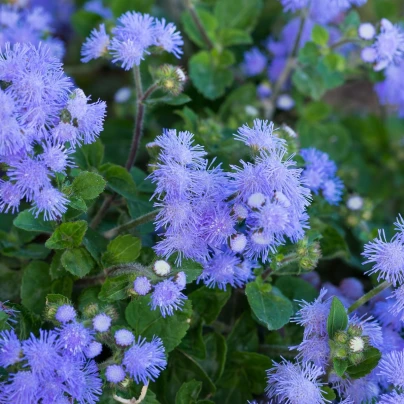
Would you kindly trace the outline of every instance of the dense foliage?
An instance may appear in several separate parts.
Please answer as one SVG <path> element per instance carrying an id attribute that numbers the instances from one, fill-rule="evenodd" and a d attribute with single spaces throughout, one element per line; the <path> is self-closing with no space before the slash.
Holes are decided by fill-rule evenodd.
<path id="1" fill-rule="evenodd" d="M 93 0 L 85 1 L 11 0 L 0 3 L 0 403 L 28 404 L 106 403 L 149 404 L 267 403 L 294 404 L 335 403 L 404 404 L 404 220 L 400 214 L 403 201 L 404 29 L 399 23 L 404 11 L 399 0 Z"/>

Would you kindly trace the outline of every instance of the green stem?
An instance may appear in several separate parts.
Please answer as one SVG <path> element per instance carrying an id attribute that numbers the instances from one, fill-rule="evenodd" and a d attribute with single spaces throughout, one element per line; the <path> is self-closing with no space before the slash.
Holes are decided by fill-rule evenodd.
<path id="1" fill-rule="evenodd" d="M 111 194 L 107 196 L 106 196 L 100 208 L 92 220 L 90 224 L 91 229 L 96 229 L 99 225 L 107 212 L 114 199 L 115 195 Z"/>
<path id="2" fill-rule="evenodd" d="M 204 26 L 203 26 L 202 22 L 199 17 L 195 8 L 191 1 L 193 0 L 188 0 L 187 2 L 186 0 L 186 5 L 190 13 L 191 17 L 202 37 L 208 48 L 208 49 L 212 49 L 214 48 L 214 44 L 209 37 Z"/>
<path id="3" fill-rule="evenodd" d="M 362 43 L 363 41 L 363 40 L 355 38 L 344 38 L 330 45 L 329 49 L 331 50 L 335 50 L 337 48 L 346 44 L 353 43 Z"/>
<path id="4" fill-rule="evenodd" d="M 137 218 L 131 221 L 120 226 L 114 228 L 107 231 L 103 234 L 105 238 L 110 239 L 114 238 L 118 234 L 129 230 L 139 226 L 140 225 L 150 222 L 155 218 L 160 211 L 162 209 L 157 209 Z"/>
<path id="5" fill-rule="evenodd" d="M 143 103 L 143 90 L 140 71 L 140 67 L 135 65 L 133 70 L 134 76 L 135 85 L 137 101 L 136 102 L 136 115 L 135 126 L 130 150 L 127 161 L 125 165 L 126 169 L 129 171 L 132 167 L 135 160 L 137 151 L 139 146 L 140 140 L 142 134 L 144 114 L 145 112 L 145 107 Z"/>
<path id="6" fill-rule="evenodd" d="M 387 281 L 384 281 L 360 298 L 355 302 L 348 308 L 348 314 L 352 313 L 354 311 L 366 303 L 374 297 L 383 291 L 391 286 L 391 283 Z"/>
<path id="7" fill-rule="evenodd" d="M 265 105 L 265 111 L 266 119 L 272 120 L 276 107 L 276 103 L 279 96 L 283 88 L 291 73 L 294 69 L 297 63 L 296 57 L 299 49 L 299 46 L 304 27 L 306 21 L 306 17 L 307 13 L 304 13 L 301 18 L 299 29 L 292 51 L 289 56 L 287 60 L 286 64 L 281 74 L 275 84 L 273 90 L 269 103 Z"/>

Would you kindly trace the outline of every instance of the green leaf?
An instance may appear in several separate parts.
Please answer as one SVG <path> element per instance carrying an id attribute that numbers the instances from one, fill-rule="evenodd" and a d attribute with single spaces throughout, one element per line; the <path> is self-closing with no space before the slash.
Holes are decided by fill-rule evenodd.
<path id="1" fill-rule="evenodd" d="M 55 251 L 55 253 L 53 256 L 50 266 L 50 275 L 52 280 L 55 280 L 60 278 L 66 275 L 67 273 L 65 269 L 63 267 L 61 263 L 61 256 L 63 255 L 63 251 Z"/>
<path id="2" fill-rule="evenodd" d="M 320 240 L 320 245 L 323 259 L 346 258 L 349 256 L 349 252 L 347 244 L 344 237 L 332 226 L 327 226 L 321 230 L 322 237 Z"/>
<path id="3" fill-rule="evenodd" d="M 137 198 L 137 194 L 135 182 L 129 172 L 123 167 L 115 164 L 108 163 L 101 166 L 100 169 L 101 172 L 104 176 L 107 181 L 107 185 L 113 190 L 119 194 L 130 200 Z"/>
<path id="4" fill-rule="evenodd" d="M 276 330 L 288 323 L 290 318 L 293 313 L 293 307 L 292 302 L 283 295 L 275 286 L 269 291 L 260 287 L 256 282 L 252 282 L 247 284 L 245 292 L 252 311 L 260 323 L 264 325 L 270 330 Z"/>
<path id="5" fill-rule="evenodd" d="M 189 37 L 198 47 L 203 48 L 207 48 L 208 46 L 206 42 L 202 36 L 190 13 L 188 12 L 184 12 L 181 19 L 183 24 L 184 30 Z M 212 42 L 216 42 L 215 33 L 218 26 L 218 22 L 214 16 L 210 13 L 204 9 L 196 7 L 196 11 L 198 16 L 208 36 Z"/>
<path id="6" fill-rule="evenodd" d="M 214 381 L 219 380 L 223 373 L 225 366 L 227 354 L 227 346 L 225 338 L 222 335 L 215 332 L 212 332 L 204 336 L 204 341 L 206 349 L 206 358 L 202 360 L 198 360 L 198 362 L 206 372 L 210 378 Z"/>
<path id="7" fill-rule="evenodd" d="M 21 280 L 23 275 L 23 271 L 21 270 L 18 271 L 7 268 L 4 264 L 0 263 L 0 301 L 18 301 L 20 297 L 20 292 Z"/>
<path id="8" fill-rule="evenodd" d="M 337 331 L 344 331 L 348 324 L 348 318 L 345 307 L 343 305 L 337 297 L 333 297 L 332 303 L 327 321 L 327 331 L 330 339 L 332 339 Z"/>
<path id="9" fill-rule="evenodd" d="M 198 325 L 193 327 L 189 329 L 186 335 L 181 342 L 178 348 L 187 353 L 195 358 L 202 360 L 206 358 L 206 350 L 205 343 L 203 337 L 203 325 L 201 321 Z"/>
<path id="10" fill-rule="evenodd" d="M 92 199 L 96 198 L 99 194 L 103 192 L 106 184 L 104 179 L 98 174 L 91 172 L 84 171 L 79 174 L 74 180 L 72 184 L 72 190 L 75 195 L 85 200 Z"/>
<path id="11" fill-rule="evenodd" d="M 40 232 L 44 232 L 48 233 L 53 231 L 54 226 L 55 222 L 49 221 L 44 221 L 40 216 L 37 218 L 28 210 L 20 212 L 13 222 L 14 226 L 21 229 L 28 231 Z"/>
<path id="12" fill-rule="evenodd" d="M 122 300 L 128 297 L 128 290 L 133 286 L 133 282 L 136 278 L 136 275 L 121 275 L 116 277 L 108 277 L 101 286 L 101 290 L 98 296 L 100 300 L 107 301 L 113 301 Z"/>
<path id="13" fill-rule="evenodd" d="M 72 195 L 69 198 L 69 204 L 68 202 L 69 207 L 70 207 L 77 211 L 81 211 L 83 212 L 87 211 L 87 206 L 84 200 L 82 198 Z M 70 216 L 72 215 L 67 215 Z"/>
<path id="14" fill-rule="evenodd" d="M 70 275 L 54 280 L 51 285 L 51 293 L 56 294 L 60 294 L 66 296 L 70 298 L 72 294 L 73 288 L 73 281 L 72 277 Z"/>
<path id="15" fill-rule="evenodd" d="M 238 351 L 249 351 L 253 352 L 258 350 L 258 338 L 256 322 L 253 320 L 249 310 L 246 310 L 238 319 L 233 327 L 231 332 L 227 338 L 227 346 L 229 352 Z"/>
<path id="16" fill-rule="evenodd" d="M 312 42 L 306 42 L 306 44 L 299 50 L 298 55 L 298 59 L 301 64 L 305 64 L 313 66 L 317 64 L 321 55 L 320 51 L 316 45 Z"/>
<path id="17" fill-rule="evenodd" d="M 49 266 L 47 263 L 40 261 L 33 261 L 24 269 L 23 274 L 21 288 L 21 301 L 24 306 L 36 313 L 41 314 L 45 306 L 45 299 L 50 290 L 51 279 L 49 273 Z"/>
<path id="18" fill-rule="evenodd" d="M 304 108 L 302 112 L 302 116 L 306 121 L 313 122 L 317 122 L 323 120 L 327 118 L 331 112 L 331 107 L 327 104 L 323 102 L 317 101 L 316 102 L 312 102 L 304 106 Z"/>
<path id="19" fill-rule="evenodd" d="M 214 11 L 216 18 L 220 23 L 220 28 L 234 28 L 251 32 L 253 29 L 260 14 L 261 10 L 263 4 L 261 0 L 251 0 L 247 1 L 243 0 L 217 0 Z"/>
<path id="20" fill-rule="evenodd" d="M 183 384 L 176 395 L 175 404 L 196 404 L 202 387 L 202 382 L 194 380 L 189 381 Z"/>
<path id="21" fill-rule="evenodd" d="M 89 252 L 94 259 L 99 263 L 101 259 L 102 254 L 107 249 L 108 241 L 97 232 L 92 229 L 93 228 L 88 228 L 88 229 L 83 239 L 83 244 Z"/>
<path id="22" fill-rule="evenodd" d="M 243 404 L 252 399 L 252 394 L 262 394 L 266 386 L 266 370 L 271 367 L 271 359 L 266 356 L 257 353 L 249 352 L 232 352 L 228 357 L 225 369 L 221 378 L 218 382 L 218 390 L 215 396 L 215 401 L 224 404 Z"/>
<path id="23" fill-rule="evenodd" d="M 221 311 L 223 307 L 231 296 L 231 289 L 229 288 L 225 291 L 218 289 L 212 289 L 202 285 L 202 287 L 192 292 L 189 296 L 193 303 L 194 309 L 205 322 L 207 324 L 211 324 L 217 318 Z"/>
<path id="24" fill-rule="evenodd" d="M 134 237 L 130 235 L 121 235 L 116 238 L 109 243 L 107 247 L 107 251 L 102 255 L 102 261 L 105 267 L 112 266 L 118 264 L 123 264 L 133 262 L 139 257 L 141 246 L 141 242 L 139 238 Z"/>
<path id="25" fill-rule="evenodd" d="M 339 377 L 342 377 L 347 369 L 348 367 L 348 360 L 344 359 L 337 358 L 333 358 L 333 366 L 334 370 Z"/>
<path id="26" fill-rule="evenodd" d="M 65 251 L 61 257 L 61 263 L 64 268 L 69 272 L 77 277 L 81 278 L 87 275 L 94 267 L 95 263 L 91 256 L 88 252 L 83 246 L 78 248 L 70 249 Z"/>
<path id="27" fill-rule="evenodd" d="M 208 99 L 213 100 L 223 95 L 227 87 L 231 85 L 233 81 L 233 73 L 228 67 L 234 63 L 234 55 L 226 49 L 221 55 L 214 51 L 202 51 L 193 55 L 189 62 L 189 72 L 191 80 L 197 89 Z"/>
<path id="28" fill-rule="evenodd" d="M 163 318 L 159 309 L 152 311 L 149 304 L 150 296 L 136 297 L 127 307 L 125 311 L 125 316 L 127 321 L 134 331 L 135 334 L 151 339 L 154 335 L 158 335 L 162 340 L 167 353 L 171 351 L 178 346 L 185 335 L 189 327 L 192 314 L 192 306 L 190 300 L 186 301 L 182 310 L 175 311 L 173 315 Z"/>
<path id="29" fill-rule="evenodd" d="M 15 315 L 13 316 L 16 321 L 14 328 L 16 333 L 18 337 L 21 341 L 25 340 L 29 337 L 31 333 L 37 334 L 42 323 L 40 315 L 36 314 L 32 311 L 23 305 L 11 303 L 7 303 L 7 306 L 10 307 L 16 311 Z M 41 295 L 41 300 L 42 298 L 42 293 Z M 43 299 L 45 299 L 44 295 Z"/>
<path id="30" fill-rule="evenodd" d="M 315 25 L 312 31 L 311 36 L 313 42 L 320 46 L 326 46 L 328 42 L 329 38 L 329 32 L 323 27 L 319 25 Z"/>
<path id="31" fill-rule="evenodd" d="M 364 360 L 357 365 L 349 365 L 346 371 L 349 376 L 354 379 L 362 378 L 371 372 L 378 364 L 381 357 L 381 352 L 377 349 L 372 347 L 364 352 Z"/>
<path id="32" fill-rule="evenodd" d="M 77 147 L 74 156 L 74 161 L 78 164 L 79 168 L 84 169 L 82 170 L 87 170 L 91 168 L 98 168 L 102 163 L 104 156 L 104 146 L 99 138 L 96 142 L 89 144 L 85 144 L 78 148 Z"/>
<path id="33" fill-rule="evenodd" d="M 332 402 L 336 399 L 336 395 L 333 389 L 327 386 L 322 386 L 321 391 L 324 393 L 322 394 L 324 399 L 328 401 L 326 402 Z"/>
<path id="34" fill-rule="evenodd" d="M 81 221 L 62 223 L 54 232 L 50 238 L 46 241 L 45 246 L 50 249 L 60 249 L 71 248 L 80 246 L 80 245 L 87 230 L 88 226 L 86 221 L 81 220 Z"/>
<path id="35" fill-rule="evenodd" d="M 198 278 L 201 274 L 203 269 L 201 264 L 189 259 L 183 259 L 180 266 L 176 266 L 175 264 L 172 264 L 172 270 L 171 275 L 174 275 L 180 272 L 184 272 L 186 275 L 186 280 L 187 284 L 192 282 Z M 171 259 L 169 262 L 172 263 Z"/>
<path id="36" fill-rule="evenodd" d="M 244 30 L 231 28 L 226 28 L 228 29 L 223 29 L 219 31 L 219 41 L 224 47 L 228 46 L 239 45 L 247 45 L 252 44 L 252 38 L 250 34 Z"/>
<path id="37" fill-rule="evenodd" d="M 162 104 L 166 104 L 175 106 L 182 105 L 191 101 L 191 98 L 187 95 L 182 93 L 178 95 L 167 95 L 157 98 L 150 98 L 145 101 L 145 104 L 150 105 Z"/>
<path id="38" fill-rule="evenodd" d="M 292 83 L 296 86 L 297 90 L 303 94 L 311 97 L 316 100 L 320 99 L 326 91 L 326 86 L 322 77 L 316 70 L 311 67 L 306 67 L 302 68 L 299 68 L 295 70 L 292 76 Z"/>
<path id="39" fill-rule="evenodd" d="M 304 300 L 310 302 L 314 300 L 318 295 L 318 291 L 310 284 L 306 281 L 300 278 L 291 276 L 281 276 L 276 280 L 275 285 L 287 298 L 291 300 L 295 310 L 297 312 L 299 304 L 295 301 L 300 300 Z"/>

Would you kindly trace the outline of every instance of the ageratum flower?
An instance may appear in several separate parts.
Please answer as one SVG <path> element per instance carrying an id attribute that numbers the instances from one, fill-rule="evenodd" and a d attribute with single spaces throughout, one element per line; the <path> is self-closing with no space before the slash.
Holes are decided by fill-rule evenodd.
<path id="1" fill-rule="evenodd" d="M 116 344 L 120 346 L 128 346 L 132 344 L 134 340 L 134 335 L 130 331 L 123 329 L 122 329 L 115 332 L 114 336 Z"/>
<path id="2" fill-rule="evenodd" d="M 378 280 L 383 279 L 395 285 L 404 283 L 404 246 L 398 238 L 393 238 L 389 243 L 386 239 L 384 230 L 379 230 L 379 236 L 372 241 L 367 243 L 364 248 L 364 252 L 361 254 L 367 259 L 363 264 L 374 263 L 373 267 L 365 273 L 372 274 L 376 273 Z"/>
<path id="3" fill-rule="evenodd" d="M 181 310 L 184 303 L 187 298 L 181 291 L 177 284 L 170 279 L 167 279 L 155 285 L 153 293 L 151 294 L 151 298 L 150 305 L 153 311 L 159 308 L 162 316 L 164 317 L 173 315 L 175 310 Z"/>
<path id="4" fill-rule="evenodd" d="M 378 404 L 404 404 L 404 394 L 401 394 L 395 391 L 396 392 L 394 392 L 390 394 L 384 394 L 379 397 L 379 399 Z"/>
<path id="5" fill-rule="evenodd" d="M 13 365 L 21 360 L 22 348 L 21 343 L 13 330 L 10 331 L 6 330 L 0 332 L 0 366 L 5 368 L 11 365 Z"/>
<path id="6" fill-rule="evenodd" d="M 9 383 L 0 385 L 0 399 L 2 404 L 11 403 L 20 404 L 33 403 L 37 402 L 39 395 L 39 382 L 36 376 L 33 372 L 29 371 L 19 371 L 11 375 L 10 374 Z"/>
<path id="7" fill-rule="evenodd" d="M 244 53 L 244 60 L 242 66 L 244 73 L 249 77 L 258 75 L 263 72 L 267 65 L 267 58 L 256 46 L 250 50 Z"/>
<path id="8" fill-rule="evenodd" d="M 294 363 L 284 360 L 280 363 L 273 362 L 273 367 L 267 371 L 268 380 L 267 393 L 268 397 L 277 399 L 281 402 L 289 404 L 322 404 L 329 401 L 324 399 L 321 388 L 324 384 L 317 379 L 324 374 L 322 369 L 310 363 Z"/>
<path id="9" fill-rule="evenodd" d="M 72 322 L 70 323 L 64 324 L 62 328 L 58 329 L 60 342 L 65 350 L 69 353 L 74 356 L 78 355 L 81 356 L 87 347 L 93 340 L 93 331 L 85 327 L 82 323 L 76 322 Z"/>
<path id="10" fill-rule="evenodd" d="M 110 316 L 109 316 L 104 313 L 102 313 L 95 316 L 92 321 L 94 330 L 100 332 L 104 332 L 108 331 L 111 325 L 112 320 Z"/>
<path id="11" fill-rule="evenodd" d="M 152 287 L 151 283 L 147 277 L 143 276 L 139 277 L 138 276 L 134 282 L 134 288 L 135 292 L 142 296 L 143 296 L 150 292 L 150 291 Z"/>
<path id="12" fill-rule="evenodd" d="M 159 375 L 162 370 L 166 368 L 167 362 L 164 351 L 164 348 L 161 339 L 154 336 L 151 342 L 147 342 L 146 339 L 139 336 L 138 341 L 136 342 L 126 351 L 122 362 L 128 374 L 138 383 L 148 384 L 149 380 L 154 381 Z"/>
<path id="13" fill-rule="evenodd" d="M 109 365 L 106 369 L 105 374 L 106 380 L 112 383 L 120 383 L 126 376 L 125 372 L 122 366 L 118 365 Z"/>
<path id="14" fill-rule="evenodd" d="M 54 220 L 61 217 L 66 212 L 68 200 L 54 185 L 55 173 L 66 173 L 67 169 L 74 166 L 71 155 L 80 144 L 93 142 L 102 130 L 106 104 L 102 102 L 90 103 L 82 91 L 77 89 L 72 92 L 72 81 L 64 74 L 61 62 L 53 56 L 47 46 L 40 44 L 37 48 L 30 44 L 7 44 L 0 52 L 0 83 L 5 90 L 0 90 L 0 101 L 3 106 L 0 112 L 0 162 L 6 165 L 7 181 L 0 179 L 0 212 L 16 212 L 23 197 L 33 205 L 32 210 L 36 217 L 41 213 L 45 220 Z"/>
<path id="15" fill-rule="evenodd" d="M 378 367 L 379 370 L 378 375 L 385 377 L 389 383 L 393 384 L 396 388 L 404 388 L 404 351 L 392 351 L 382 357 Z"/>
<path id="16" fill-rule="evenodd" d="M 66 304 L 64 305 L 63 305 L 58 308 L 55 316 L 56 320 L 62 323 L 66 323 L 71 321 L 75 319 L 77 314 L 76 311 L 73 306 Z"/>
<path id="17" fill-rule="evenodd" d="M 98 30 L 95 28 L 92 30 L 90 35 L 83 44 L 81 52 L 82 56 L 81 60 L 84 64 L 91 60 L 99 58 L 106 54 L 108 50 L 108 46 L 110 42 L 110 38 L 105 29 L 105 25 L 101 24 Z"/>

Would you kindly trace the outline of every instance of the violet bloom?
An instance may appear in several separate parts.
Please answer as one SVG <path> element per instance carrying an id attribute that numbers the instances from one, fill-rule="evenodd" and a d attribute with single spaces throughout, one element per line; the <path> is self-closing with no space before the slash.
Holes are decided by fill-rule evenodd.
<path id="1" fill-rule="evenodd" d="M 110 316 L 109 316 L 104 313 L 102 313 L 95 316 L 92 321 L 94 330 L 100 332 L 104 332 L 108 331 L 111 325 L 112 320 Z"/>
<path id="2" fill-rule="evenodd" d="M 263 72 L 267 65 L 267 58 L 256 46 L 250 50 L 244 53 L 244 61 L 242 65 L 244 73 L 248 76 L 255 76 Z"/>
<path id="3" fill-rule="evenodd" d="M 39 382 L 36 376 L 33 372 L 29 371 L 19 371 L 11 375 L 9 379 L 9 383 L 0 385 L 0 396 L 3 403 L 13 403 L 17 404 L 34 403 L 38 401 L 39 395 Z"/>
<path id="4" fill-rule="evenodd" d="M 119 383 L 123 380 L 125 379 L 126 375 L 124 370 L 122 366 L 113 364 L 115 365 L 109 365 L 106 369 L 105 374 L 106 380 L 112 383 Z"/>
<path id="5" fill-rule="evenodd" d="M 184 42 L 180 33 L 176 30 L 176 26 L 172 23 L 166 23 L 166 20 L 164 18 L 160 20 L 156 19 L 154 27 L 154 34 L 155 36 L 154 45 L 160 47 L 169 53 L 172 53 L 176 58 L 180 58 L 183 52 L 182 49 Z"/>
<path id="6" fill-rule="evenodd" d="M 384 230 L 379 230 L 379 236 L 372 241 L 367 243 L 364 248 L 364 252 L 361 254 L 367 259 L 363 264 L 373 263 L 373 267 L 365 273 L 372 274 L 376 273 L 378 281 L 382 279 L 394 284 L 395 285 L 404 283 L 404 245 L 397 239 L 392 239 L 389 243 L 386 238 Z"/>
<path id="7" fill-rule="evenodd" d="M 404 351 L 392 351 L 382 357 L 378 367 L 379 370 L 378 375 L 385 377 L 389 383 L 393 384 L 396 388 L 404 388 Z"/>
<path id="8" fill-rule="evenodd" d="M 56 320 L 62 323 L 66 323 L 71 321 L 75 319 L 77 314 L 76 311 L 73 306 L 66 304 L 61 306 L 60 306 L 57 311 L 55 316 Z"/>
<path id="9" fill-rule="evenodd" d="M 101 24 L 98 30 L 94 28 L 91 32 L 90 36 L 86 40 L 83 44 L 81 52 L 82 57 L 81 60 L 84 64 L 91 60 L 96 59 L 103 56 L 107 52 L 110 41 L 110 37 L 106 33 L 104 24 Z"/>
<path id="10" fill-rule="evenodd" d="M 187 298 L 181 291 L 181 290 L 176 283 L 169 279 L 163 281 L 156 284 L 153 292 L 151 297 L 150 305 L 153 311 L 159 308 L 162 316 L 164 317 L 173 315 L 175 310 L 181 310 L 184 303 Z"/>
<path id="11" fill-rule="evenodd" d="M 277 399 L 284 403 L 315 404 L 323 404 L 324 400 L 321 388 L 324 384 L 318 380 L 324 373 L 322 369 L 310 363 L 294 363 L 284 360 L 280 363 L 273 362 L 273 367 L 267 371 L 268 378 L 267 395 L 271 398 Z"/>
<path id="12" fill-rule="evenodd" d="M 162 370 L 166 368 L 167 362 L 163 345 L 161 339 L 154 336 L 151 342 L 146 342 L 146 339 L 139 336 L 138 341 L 133 344 L 125 353 L 122 363 L 129 375 L 133 378 L 136 383 L 148 384 L 149 380 L 152 381 L 156 380 Z"/>
<path id="13" fill-rule="evenodd" d="M 143 296 L 149 293 L 152 287 L 151 283 L 147 277 L 143 276 L 136 278 L 136 280 L 134 282 L 134 288 L 135 292 L 142 296 Z"/>
<path id="14" fill-rule="evenodd" d="M 82 355 L 87 347 L 93 340 L 93 332 L 89 329 L 85 327 L 79 322 L 66 323 L 62 328 L 58 329 L 59 335 L 59 339 L 61 343 L 63 348 L 69 353 L 74 356 L 78 355 Z"/>
<path id="15" fill-rule="evenodd" d="M 5 368 L 11 365 L 13 365 L 21 360 L 22 348 L 21 343 L 13 330 L 10 331 L 6 330 L 0 332 L 0 366 Z"/>
<path id="16" fill-rule="evenodd" d="M 123 329 L 122 329 L 115 332 L 114 336 L 116 344 L 120 346 L 128 346 L 132 344 L 134 340 L 134 336 L 133 333 L 127 330 Z"/>

